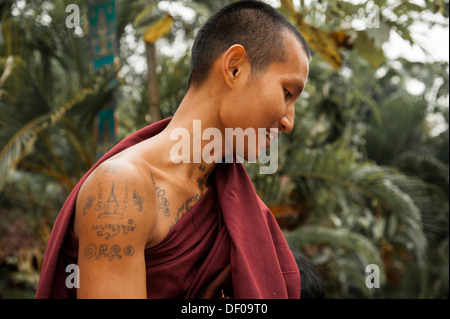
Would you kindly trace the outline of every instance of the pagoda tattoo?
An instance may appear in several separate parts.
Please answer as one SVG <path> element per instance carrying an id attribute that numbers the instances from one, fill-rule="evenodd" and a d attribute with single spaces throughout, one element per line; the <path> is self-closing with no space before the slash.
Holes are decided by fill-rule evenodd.
<path id="1" fill-rule="evenodd" d="M 103 212 L 97 216 L 100 218 L 107 217 L 123 218 L 123 214 L 118 212 L 119 208 L 119 203 L 114 192 L 114 183 L 112 183 L 112 188 L 110 194 L 108 198 L 103 206 Z"/>

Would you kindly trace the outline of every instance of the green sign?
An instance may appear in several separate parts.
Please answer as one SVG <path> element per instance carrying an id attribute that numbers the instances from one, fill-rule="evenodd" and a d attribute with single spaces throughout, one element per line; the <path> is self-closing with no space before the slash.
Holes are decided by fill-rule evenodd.
<path id="1" fill-rule="evenodd" d="M 90 50 L 94 68 L 95 71 L 105 65 L 108 65 L 114 63 L 114 59 L 118 52 L 118 41 L 116 19 L 116 0 L 110 0 L 104 1 L 98 0 L 100 1 L 90 1 L 88 16 L 89 18 L 89 36 Z"/>
<path id="2" fill-rule="evenodd" d="M 116 56 L 118 56 L 118 40 L 116 18 L 116 13 L 117 9 L 115 0 L 91 0 L 89 3 L 88 17 L 89 23 L 89 32 L 88 34 L 91 62 L 94 72 L 106 65 L 112 65 Z M 116 93 L 112 98 L 102 109 L 96 119 L 96 140 L 97 144 L 96 151 L 96 157 L 99 158 L 104 155 L 107 151 L 115 145 L 116 141 L 116 122 L 114 112 L 117 102 Z"/>

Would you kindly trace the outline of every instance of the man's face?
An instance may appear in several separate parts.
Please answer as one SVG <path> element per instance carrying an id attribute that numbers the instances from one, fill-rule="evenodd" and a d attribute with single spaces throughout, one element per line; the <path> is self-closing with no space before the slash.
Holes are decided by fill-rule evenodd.
<path id="1" fill-rule="evenodd" d="M 295 102 L 302 92 L 307 80 L 309 68 L 309 60 L 302 46 L 295 36 L 285 31 L 285 46 L 286 58 L 284 62 L 277 62 L 271 63 L 263 74 L 255 76 L 248 73 L 241 83 L 236 88 L 232 94 L 226 116 L 223 116 L 225 127 L 246 129 L 251 128 L 258 132 L 258 129 L 265 128 L 268 132 L 271 128 L 275 128 L 282 132 L 289 133 L 294 127 L 294 108 Z M 270 145 L 270 141 L 278 136 L 266 137 L 257 139 L 256 155 L 251 152 L 254 147 L 249 148 L 247 140 L 243 149 L 234 148 L 234 152 L 248 160 L 257 157 L 259 153 Z"/>

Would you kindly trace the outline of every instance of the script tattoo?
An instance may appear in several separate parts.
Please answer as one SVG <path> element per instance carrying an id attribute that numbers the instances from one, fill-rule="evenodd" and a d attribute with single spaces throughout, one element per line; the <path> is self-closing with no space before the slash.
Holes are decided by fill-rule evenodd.
<path id="1" fill-rule="evenodd" d="M 84 252 L 84 256 L 89 259 L 90 259 L 97 254 L 97 250 L 96 245 L 91 243 L 85 248 Z"/>
<path id="2" fill-rule="evenodd" d="M 101 211 L 103 206 L 102 197 L 102 192 L 100 189 L 99 194 L 99 196 L 98 201 L 95 207 L 95 209 L 97 212 Z"/>
<path id="3" fill-rule="evenodd" d="M 131 246 L 127 246 L 124 248 L 124 252 L 125 256 L 133 256 L 134 254 L 134 248 Z"/>
<path id="4" fill-rule="evenodd" d="M 101 244 L 99 247 L 98 251 L 98 255 L 94 258 L 97 260 L 99 259 L 103 256 L 105 257 L 109 257 L 108 249 L 108 245 L 106 244 Z"/>
<path id="5" fill-rule="evenodd" d="M 207 184 L 209 177 L 211 173 L 210 171 L 209 173 L 207 173 L 202 177 L 197 178 L 198 187 L 202 193 L 205 191 L 205 187 L 208 186 Z M 206 169 L 206 167 L 202 165 L 200 165 L 199 168 L 200 171 L 205 171 Z"/>
<path id="6" fill-rule="evenodd" d="M 155 192 L 157 196 L 158 204 L 158 209 L 162 210 L 163 214 L 168 217 L 169 215 L 170 217 L 170 211 L 169 209 L 170 203 L 165 196 L 166 196 L 165 191 L 158 186 L 157 187 L 151 171 L 149 168 L 154 188 L 155 188 Z"/>
<path id="7" fill-rule="evenodd" d="M 104 195 L 104 191 L 101 185 L 98 185 L 99 190 L 97 199 L 94 195 L 89 195 L 86 199 L 83 208 L 83 215 L 87 214 L 92 207 L 97 214 L 98 218 L 112 217 L 120 219 L 124 219 L 124 213 L 126 213 L 129 207 L 130 196 L 128 190 L 128 179 L 125 185 L 125 193 L 123 199 L 122 199 L 116 195 L 116 190 L 117 188 L 114 182 L 111 183 L 111 189 L 108 196 L 105 201 Z M 138 211 L 143 211 L 144 197 L 140 194 L 133 188 L 132 203 Z M 94 205 L 95 199 L 97 201 Z M 121 186 L 119 183 L 119 187 Z"/>
<path id="8" fill-rule="evenodd" d="M 127 210 L 128 206 L 128 181 L 126 182 L 125 195 L 125 199 L 124 197 L 122 208 L 123 212 L 125 212 Z"/>
<path id="9" fill-rule="evenodd" d="M 136 224 L 135 226 L 133 219 L 129 219 L 127 225 L 123 224 L 117 224 L 105 223 L 97 225 L 92 225 L 91 229 L 98 231 L 96 232 L 99 237 L 103 237 L 107 240 L 121 233 L 124 235 L 126 235 L 132 232 L 136 229 Z"/>
<path id="10" fill-rule="evenodd" d="M 86 215 L 88 209 L 89 210 L 91 208 L 93 203 L 95 199 L 92 195 L 89 195 L 85 202 L 84 206 L 83 207 L 83 215 Z"/>
<path id="11" fill-rule="evenodd" d="M 138 207 L 136 208 L 140 211 L 142 211 L 143 207 L 143 203 L 144 199 L 136 190 L 133 190 L 133 204 Z"/>
<path id="12" fill-rule="evenodd" d="M 96 244 L 90 243 L 84 250 L 83 254 L 85 258 L 98 260 L 102 258 L 105 258 L 112 262 L 115 259 L 122 259 L 122 254 L 120 245 L 114 244 L 109 247 L 107 244 L 102 244 L 97 248 Z M 131 246 L 126 246 L 123 250 L 123 255 L 129 257 L 134 255 L 134 248 Z"/>
<path id="13" fill-rule="evenodd" d="M 120 250 L 121 250 L 120 246 L 116 244 L 117 245 L 112 245 L 111 249 L 110 250 L 110 259 L 111 261 L 114 257 L 118 257 L 116 258 L 120 259 L 123 257 L 120 254 Z"/>
<path id="14" fill-rule="evenodd" d="M 171 230 L 175 224 L 194 206 L 194 204 L 200 200 L 202 196 L 201 194 L 197 193 L 189 198 L 184 202 L 183 203 L 178 210 L 177 214 L 173 223 L 170 227 Z"/>

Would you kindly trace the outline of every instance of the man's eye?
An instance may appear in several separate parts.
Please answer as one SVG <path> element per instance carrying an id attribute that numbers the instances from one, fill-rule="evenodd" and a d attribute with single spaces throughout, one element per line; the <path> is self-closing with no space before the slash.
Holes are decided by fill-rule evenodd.
<path id="1" fill-rule="evenodd" d="M 292 93 L 291 94 L 288 90 L 284 89 L 285 94 L 285 98 L 286 100 L 290 100 L 292 97 L 293 96 Z"/>

